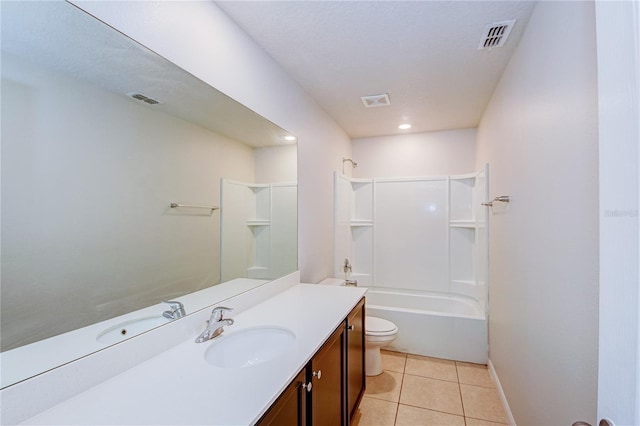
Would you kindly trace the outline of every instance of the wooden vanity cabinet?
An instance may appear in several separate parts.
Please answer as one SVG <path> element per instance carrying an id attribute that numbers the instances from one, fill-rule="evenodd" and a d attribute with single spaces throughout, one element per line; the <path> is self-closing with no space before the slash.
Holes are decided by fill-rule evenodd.
<path id="1" fill-rule="evenodd" d="M 311 359 L 306 366 L 283 392 L 256 425 L 263 426 L 270 425 L 277 426 L 301 425 L 312 426 L 347 426 L 355 413 L 365 389 L 364 350 L 364 297 L 341 323 Z"/>
<path id="2" fill-rule="evenodd" d="M 346 393 L 347 399 L 347 414 L 351 420 L 357 411 L 357 408 L 364 394 L 366 386 L 365 365 L 365 301 L 363 298 L 347 317 L 346 321 L 347 359 L 346 385 L 347 389 Z"/>
<path id="3" fill-rule="evenodd" d="M 303 369 L 298 375 L 281 394 L 257 424 L 261 426 L 281 426 L 285 425 L 296 426 L 307 426 L 307 408 L 306 375 L 306 369 Z"/>
<path id="4" fill-rule="evenodd" d="M 344 377 L 345 353 L 345 327 L 343 322 L 308 363 L 308 379 L 312 384 L 310 396 L 309 424 L 316 426 L 340 426 L 345 425 L 345 395 Z"/>

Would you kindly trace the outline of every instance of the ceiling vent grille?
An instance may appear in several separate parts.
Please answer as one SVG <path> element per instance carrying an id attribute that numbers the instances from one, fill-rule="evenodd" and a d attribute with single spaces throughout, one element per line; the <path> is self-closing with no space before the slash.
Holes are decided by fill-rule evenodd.
<path id="1" fill-rule="evenodd" d="M 140 93 L 136 92 L 130 92 L 132 93 L 127 93 L 127 97 L 128 96 L 139 101 L 144 102 L 150 105 L 154 105 L 163 103 L 155 99 L 151 98 L 150 98 Z"/>
<path id="2" fill-rule="evenodd" d="M 482 38 L 478 47 L 478 50 L 489 49 L 496 47 L 502 47 L 505 43 L 516 21 L 517 20 L 510 20 L 491 24 L 485 26 Z"/>
<path id="3" fill-rule="evenodd" d="M 366 108 L 370 108 L 377 107 L 386 106 L 390 105 L 390 100 L 389 95 L 385 93 L 386 94 L 370 95 L 361 97 L 362 102 Z"/>

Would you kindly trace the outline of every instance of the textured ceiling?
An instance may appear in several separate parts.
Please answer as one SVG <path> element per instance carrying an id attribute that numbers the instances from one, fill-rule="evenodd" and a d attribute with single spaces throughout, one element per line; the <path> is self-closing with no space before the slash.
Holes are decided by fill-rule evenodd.
<path id="1" fill-rule="evenodd" d="M 223 1 L 216 3 L 285 69 L 352 138 L 404 133 L 396 128 L 401 121 L 412 123 L 410 133 L 476 127 L 532 12 L 534 2 L 521 1 Z M 512 19 L 518 19 L 505 46 L 488 50 L 477 50 L 485 25 Z M 365 109 L 359 97 L 389 92 L 391 106 Z"/>

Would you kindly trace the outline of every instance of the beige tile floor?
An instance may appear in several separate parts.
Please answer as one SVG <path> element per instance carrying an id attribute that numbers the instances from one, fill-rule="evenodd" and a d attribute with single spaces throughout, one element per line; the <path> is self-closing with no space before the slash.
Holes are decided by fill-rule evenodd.
<path id="1" fill-rule="evenodd" d="M 387 351 L 382 351 L 383 374 L 373 377 L 367 377 L 367 389 L 351 425 L 358 426 L 494 426 L 508 424 L 507 419 L 494 383 L 490 377 L 486 366 Z"/>

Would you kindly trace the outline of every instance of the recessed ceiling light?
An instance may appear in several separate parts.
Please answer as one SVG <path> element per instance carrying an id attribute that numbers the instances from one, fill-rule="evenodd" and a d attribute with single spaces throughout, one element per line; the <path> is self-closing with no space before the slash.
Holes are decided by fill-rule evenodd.
<path id="1" fill-rule="evenodd" d="M 410 129 L 412 127 L 411 124 L 405 123 L 398 125 L 398 127 L 399 129 L 404 130 Z"/>
<path id="2" fill-rule="evenodd" d="M 296 137 L 289 135 L 285 136 L 282 138 L 286 141 L 291 141 L 289 142 L 296 141 Z"/>

